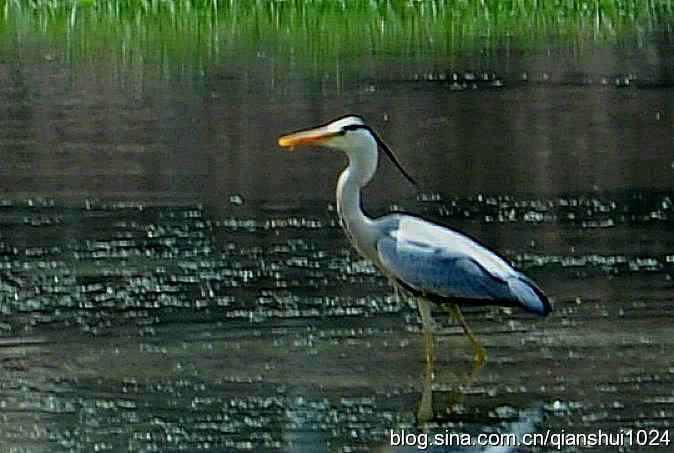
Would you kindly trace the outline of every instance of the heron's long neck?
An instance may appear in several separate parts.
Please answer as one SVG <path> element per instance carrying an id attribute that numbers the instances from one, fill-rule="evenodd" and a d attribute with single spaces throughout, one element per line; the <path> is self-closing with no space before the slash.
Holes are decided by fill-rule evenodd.
<path id="1" fill-rule="evenodd" d="M 339 178 L 336 197 L 338 213 L 348 237 L 362 254 L 369 255 L 369 251 L 373 248 L 376 237 L 373 221 L 362 209 L 361 198 L 361 188 L 367 184 L 373 177 L 376 170 L 378 153 L 377 149 L 366 148 L 348 153 L 349 159 L 349 165 L 342 173 Z"/>

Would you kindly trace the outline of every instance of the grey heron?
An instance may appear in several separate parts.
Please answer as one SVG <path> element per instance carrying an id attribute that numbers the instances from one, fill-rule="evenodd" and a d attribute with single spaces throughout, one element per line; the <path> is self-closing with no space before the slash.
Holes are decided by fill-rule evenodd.
<path id="1" fill-rule="evenodd" d="M 434 362 L 432 330 L 431 302 L 446 307 L 461 326 L 473 345 L 477 365 L 482 366 L 486 359 L 486 352 L 470 330 L 461 313 L 458 305 L 497 305 L 516 306 L 545 317 L 551 310 L 549 300 L 534 282 L 511 266 L 504 258 L 462 233 L 415 215 L 395 212 L 378 218 L 371 218 L 362 210 L 361 189 L 372 180 L 378 166 L 379 148 L 383 151 L 410 182 L 417 187 L 414 180 L 404 169 L 390 149 L 360 116 L 348 115 L 321 126 L 290 133 L 279 138 L 278 142 L 281 147 L 292 149 L 301 145 L 318 145 L 343 151 L 348 155 L 349 164 L 339 177 L 336 194 L 338 216 L 347 237 L 358 252 L 369 260 L 399 289 L 416 297 L 424 332 L 427 363 Z"/>

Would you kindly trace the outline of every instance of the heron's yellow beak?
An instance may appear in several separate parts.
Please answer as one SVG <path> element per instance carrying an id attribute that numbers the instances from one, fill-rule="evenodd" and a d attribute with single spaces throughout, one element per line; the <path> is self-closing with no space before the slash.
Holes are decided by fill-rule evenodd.
<path id="1" fill-rule="evenodd" d="M 317 144 L 321 144 L 330 138 L 339 134 L 330 130 L 326 126 L 312 129 L 300 131 L 282 136 L 278 140 L 279 146 L 292 150 L 294 147 L 313 143 Z"/>

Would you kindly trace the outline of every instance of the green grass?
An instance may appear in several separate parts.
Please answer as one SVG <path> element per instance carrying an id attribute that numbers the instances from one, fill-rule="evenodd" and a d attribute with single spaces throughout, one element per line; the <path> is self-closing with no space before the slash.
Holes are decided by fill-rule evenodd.
<path id="1" fill-rule="evenodd" d="M 376 1 L 372 0 L 316 0 L 312 1 L 232 0 L 0 0 L 0 40 L 5 41 L 36 33 L 52 42 L 56 51 L 75 61 L 109 55 L 128 63 L 153 61 L 174 64 L 190 62 L 199 65 L 214 57 L 225 55 L 274 56 L 317 67 L 347 56 L 392 55 L 449 55 L 462 52 L 489 51 L 511 41 L 523 50 L 537 51 L 546 48 L 551 37 L 574 46 L 581 42 L 615 40 L 625 36 L 637 40 L 656 29 L 664 31 L 671 40 L 674 9 L 672 0 L 471 0 Z"/>

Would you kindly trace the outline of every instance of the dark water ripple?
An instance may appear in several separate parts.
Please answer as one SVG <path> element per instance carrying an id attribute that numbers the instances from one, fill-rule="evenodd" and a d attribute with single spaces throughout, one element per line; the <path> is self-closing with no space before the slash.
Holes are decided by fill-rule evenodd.
<path id="1" fill-rule="evenodd" d="M 652 223 L 667 225 L 674 223 L 674 204 L 672 200 L 672 194 L 662 193 L 645 194 L 641 193 L 610 197 L 595 196 L 591 195 L 562 197 L 551 199 L 525 199 L 504 195 L 495 196 L 479 195 L 465 199 L 448 199 L 437 193 L 420 194 L 418 199 L 426 205 L 429 212 L 450 219 L 472 219 L 492 223 L 524 222 L 531 223 L 557 223 L 585 228 L 606 228 L 621 224 L 639 225 Z"/>

